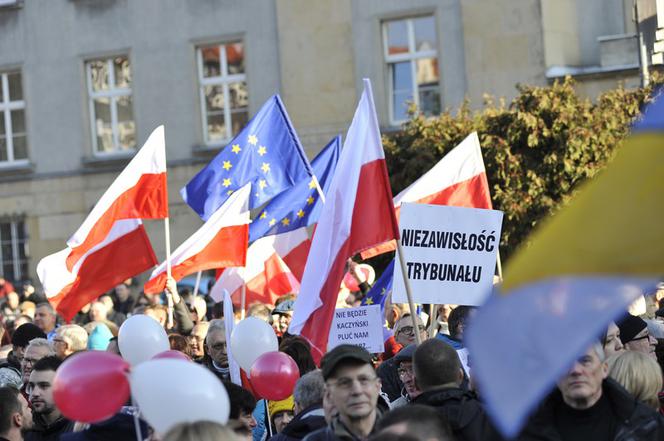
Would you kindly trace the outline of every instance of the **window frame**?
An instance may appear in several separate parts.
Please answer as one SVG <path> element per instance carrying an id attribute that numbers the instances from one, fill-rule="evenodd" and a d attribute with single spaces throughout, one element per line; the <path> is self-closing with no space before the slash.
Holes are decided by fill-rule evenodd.
<path id="1" fill-rule="evenodd" d="M 246 66 L 246 47 L 244 39 L 234 39 L 218 42 L 195 45 L 198 85 L 198 91 L 204 147 L 209 148 L 218 148 L 224 146 L 233 139 L 234 135 L 232 131 L 232 114 L 229 85 L 233 83 L 244 82 L 248 90 Z M 208 116 L 206 106 L 206 98 L 204 90 L 206 86 L 222 86 L 224 97 L 224 122 L 226 130 L 226 137 L 215 140 L 209 140 L 208 123 Z M 226 50 L 227 45 L 237 44 L 238 43 L 242 44 L 243 51 L 245 62 L 245 71 L 240 74 L 229 74 Z M 214 47 L 219 48 L 220 60 L 220 75 L 213 77 L 204 77 L 204 71 L 202 49 Z M 249 103 L 247 106 L 247 117 L 249 117 Z"/>
<path id="2" fill-rule="evenodd" d="M 129 54 L 118 54 L 105 57 L 92 58 L 84 60 L 84 65 L 88 97 L 88 109 L 90 124 L 93 156 L 102 158 L 132 156 L 137 150 L 138 146 L 136 142 L 133 149 L 124 150 L 120 148 L 117 102 L 117 98 L 127 96 L 132 97 L 132 112 L 134 121 L 135 131 L 137 131 L 134 109 L 133 92 L 133 87 L 117 87 L 115 79 L 115 70 L 113 64 L 114 59 L 120 57 L 125 57 L 129 63 L 131 69 L 133 65 Z M 100 151 L 97 138 L 97 131 L 94 105 L 94 101 L 98 98 L 110 98 L 111 125 L 113 144 L 114 149 L 111 151 Z M 104 61 L 107 63 L 109 89 L 105 91 L 93 91 L 92 79 L 91 62 Z M 133 84 L 133 73 L 132 75 L 132 86 Z"/>
<path id="3" fill-rule="evenodd" d="M 10 242 L 12 251 L 11 254 L 11 259 L 13 270 L 13 275 L 4 274 L 4 265 L 7 260 L 3 254 L 0 246 L 0 274 L 6 278 L 12 280 L 17 283 L 21 282 L 28 274 L 23 274 L 21 267 L 21 260 L 19 250 L 19 246 L 25 246 L 25 257 L 24 261 L 29 274 L 29 236 L 26 229 L 25 219 L 11 218 L 0 219 L 0 225 L 5 224 L 10 224 Z M 21 244 L 19 237 L 19 224 L 21 224 L 23 231 L 23 241 Z M 0 245 L 5 241 L 2 235 L 2 230 L 0 227 Z"/>
<path id="4" fill-rule="evenodd" d="M 439 64 L 438 37 L 438 30 L 436 24 L 436 14 L 422 14 L 403 17 L 398 17 L 387 19 L 381 21 L 381 26 L 383 49 L 383 56 L 387 71 L 388 97 L 388 112 L 390 125 L 397 126 L 408 120 L 406 119 L 398 120 L 395 118 L 393 73 L 394 65 L 401 62 L 409 62 L 410 66 L 411 80 L 411 90 L 414 102 L 419 110 L 420 104 L 419 92 L 417 84 L 417 73 L 416 60 L 423 58 L 435 58 Z M 415 45 L 415 33 L 414 20 L 426 17 L 431 17 L 434 21 L 434 26 L 436 33 L 436 49 L 432 49 L 427 51 L 417 51 Z M 408 53 L 389 55 L 388 30 L 388 23 L 399 21 L 406 21 L 408 40 Z M 439 89 L 441 87 L 439 75 Z M 442 102 L 442 92 L 440 95 Z"/>
<path id="5" fill-rule="evenodd" d="M 25 165 L 29 164 L 29 147 L 27 143 L 27 131 L 28 133 L 27 121 L 26 102 L 24 92 L 22 89 L 22 100 L 10 101 L 9 90 L 9 82 L 8 75 L 18 73 L 21 77 L 21 88 L 23 89 L 23 72 L 19 69 L 0 70 L 0 87 L 2 94 L 2 100 L 0 100 L 0 117 L 4 119 L 7 160 L 0 162 L 0 168 L 5 168 Z M 26 150 L 27 158 L 16 159 L 14 149 L 13 130 L 11 116 L 11 111 L 23 109 L 25 122 Z"/>

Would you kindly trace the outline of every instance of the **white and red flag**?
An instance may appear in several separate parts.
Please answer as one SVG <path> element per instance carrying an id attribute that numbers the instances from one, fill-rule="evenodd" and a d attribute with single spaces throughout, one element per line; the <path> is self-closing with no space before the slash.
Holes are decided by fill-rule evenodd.
<path id="1" fill-rule="evenodd" d="M 37 272 L 48 300 L 59 313 L 69 322 L 83 306 L 126 279 L 149 269 L 156 265 L 157 261 L 148 237 L 140 220 L 136 219 L 116 221 L 104 239 L 79 258 L 72 269 L 68 269 L 66 261 L 72 250 L 68 247 L 41 260 L 37 267 Z"/>
<path id="2" fill-rule="evenodd" d="M 405 202 L 427 204 L 491 209 L 492 207 L 487 177 L 477 133 L 473 132 L 439 161 L 435 166 L 405 189 L 394 198 L 394 206 L 398 218 L 401 204 Z M 362 252 L 362 258 L 366 259 L 396 249 L 396 244 L 393 240 Z"/>
<path id="3" fill-rule="evenodd" d="M 218 302 L 223 300 L 224 290 L 229 292 L 235 305 L 240 305 L 242 288 L 245 287 L 245 293 L 246 305 L 256 302 L 274 304 L 277 298 L 286 294 L 299 292 L 301 284 L 294 273 L 280 256 L 288 256 L 302 244 L 309 241 L 306 228 L 302 228 L 280 234 L 265 236 L 257 240 L 248 247 L 246 265 L 242 268 L 226 268 L 221 273 L 210 294 L 213 299 Z"/>
<path id="4" fill-rule="evenodd" d="M 164 127 L 159 125 L 152 133 L 144 145 L 101 197 L 83 223 L 66 243 L 71 250 L 66 260 L 67 268 L 71 271 L 75 265 L 82 257 L 106 238 L 116 221 L 126 219 L 158 219 L 168 217 L 168 205 Z"/>
<path id="5" fill-rule="evenodd" d="M 341 155 L 326 198 L 312 242 L 299 294 L 295 302 L 293 319 L 289 327 L 289 332 L 302 335 L 312 344 L 312 353 L 317 362 L 325 352 L 337 298 L 345 270 L 347 259 L 361 251 L 398 237 L 398 230 L 378 123 L 369 80 L 365 79 L 363 92 L 347 135 Z"/>
<path id="6" fill-rule="evenodd" d="M 248 184 L 232 194 L 217 211 L 212 214 L 203 226 L 178 247 L 171 255 L 171 275 L 177 281 L 189 274 L 209 269 L 240 266 L 244 266 L 247 253 L 248 233 L 250 218 L 248 203 L 252 184 Z M 150 279 L 144 286 L 144 292 L 148 294 L 158 293 L 164 290 L 167 276 L 167 265 L 164 261 L 152 273 Z"/>

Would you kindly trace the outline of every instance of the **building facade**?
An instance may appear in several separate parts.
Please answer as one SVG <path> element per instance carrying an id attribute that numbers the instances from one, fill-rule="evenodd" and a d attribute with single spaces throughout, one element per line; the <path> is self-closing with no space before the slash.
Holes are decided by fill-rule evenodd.
<path id="1" fill-rule="evenodd" d="M 622 81 L 629 86 L 639 84 L 638 44 L 631 16 L 632 0 L 317 0 L 0 0 L 0 273 L 10 280 L 35 279 L 35 266 L 42 257 L 61 249 L 91 208 L 155 127 L 165 124 L 172 240 L 175 247 L 202 224 L 179 197 L 179 190 L 233 136 L 272 94 L 279 92 L 310 158 L 336 134 L 345 132 L 353 114 L 363 78 L 371 78 L 380 122 L 385 130 L 396 130 L 406 117 L 407 102 L 414 101 L 424 113 L 433 115 L 468 98 L 478 108 L 485 93 L 513 98 L 516 83 L 543 85 L 570 73 L 578 78 L 580 90 L 591 96 Z M 146 222 L 158 258 L 164 258 L 163 222 Z"/>

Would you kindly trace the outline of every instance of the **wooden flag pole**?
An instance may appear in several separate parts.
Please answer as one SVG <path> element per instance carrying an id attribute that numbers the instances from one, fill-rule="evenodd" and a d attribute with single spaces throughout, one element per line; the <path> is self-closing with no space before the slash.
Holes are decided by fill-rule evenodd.
<path id="1" fill-rule="evenodd" d="M 242 280 L 241 295 L 241 320 L 245 319 L 246 313 L 246 282 L 244 279 L 244 267 L 240 267 L 239 271 Z"/>
<path id="2" fill-rule="evenodd" d="M 399 257 L 399 260 L 405 286 L 411 315 L 411 319 L 413 326 L 413 331 L 415 335 L 417 345 L 421 344 L 421 339 L 419 330 L 419 326 L 416 319 L 416 309 L 413 301 L 411 288 L 407 273 L 405 259 L 400 239 L 396 239 L 397 249 L 397 253 Z"/>
<path id="3" fill-rule="evenodd" d="M 200 284 L 202 273 L 203 272 L 199 270 L 197 273 L 197 274 L 194 287 L 193 295 L 194 299 L 197 295 L 199 291 Z"/>
<path id="4" fill-rule="evenodd" d="M 171 257 L 170 234 L 170 228 L 169 217 L 164 218 L 165 234 L 166 260 L 167 277 L 171 279 Z M 174 323 L 173 318 L 173 312 L 174 304 L 172 295 L 169 293 L 167 293 L 168 309 L 168 319 L 167 328 L 169 329 L 173 328 Z"/>
<path id="5" fill-rule="evenodd" d="M 436 325 L 437 325 L 438 317 L 438 310 L 440 305 L 435 304 L 431 304 L 430 307 L 430 325 L 429 334 L 430 338 L 431 338 L 435 337 Z"/>
<path id="6" fill-rule="evenodd" d="M 499 280 L 502 284 L 503 278 L 502 267 L 500 253 L 499 248 L 497 251 L 497 267 Z"/>

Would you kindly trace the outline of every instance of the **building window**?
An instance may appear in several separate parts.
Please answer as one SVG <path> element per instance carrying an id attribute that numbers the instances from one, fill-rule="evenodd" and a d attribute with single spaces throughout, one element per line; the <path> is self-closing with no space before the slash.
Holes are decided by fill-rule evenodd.
<path id="1" fill-rule="evenodd" d="M 197 47 L 198 74 L 204 138 L 206 145 L 215 146 L 221 145 L 228 141 L 244 127 L 248 120 L 248 95 L 246 83 L 244 52 L 244 45 L 240 42 L 228 43 Z"/>
<path id="2" fill-rule="evenodd" d="M 133 110 L 132 95 L 132 78 L 129 60 L 127 56 L 118 56 L 113 58 L 90 61 L 86 62 L 86 70 L 94 152 L 96 155 L 113 154 L 134 150 L 136 146 L 136 133 Z"/>
<path id="3" fill-rule="evenodd" d="M 15 282 L 19 282 L 28 276 L 28 247 L 27 236 L 24 222 L 17 220 L 2 220 L 0 223 L 0 267 L 2 271 L 1 275 L 6 278 Z"/>
<path id="4" fill-rule="evenodd" d="M 437 42 L 434 17 L 429 16 L 386 21 L 383 26 L 384 55 L 388 70 L 389 108 L 390 122 L 395 125 L 406 120 L 409 103 L 414 103 L 423 114 L 432 115 L 440 113 L 441 107 L 439 69 L 438 65 Z"/>
<path id="5" fill-rule="evenodd" d="M 0 73 L 0 164 L 5 163 L 27 162 L 27 141 L 25 111 L 25 102 L 23 97 L 21 72 L 12 72 Z"/>

